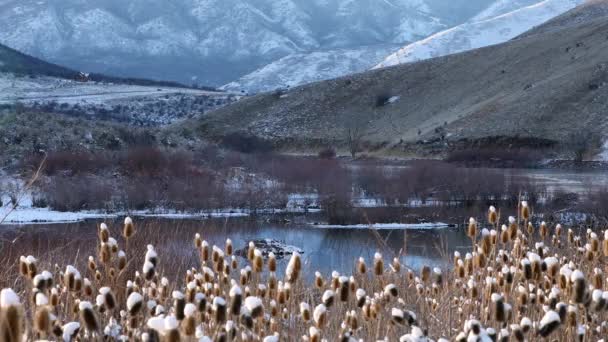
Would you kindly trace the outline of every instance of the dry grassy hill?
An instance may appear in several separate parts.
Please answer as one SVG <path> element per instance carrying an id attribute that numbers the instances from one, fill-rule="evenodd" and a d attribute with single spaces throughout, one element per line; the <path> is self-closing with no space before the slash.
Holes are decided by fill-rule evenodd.
<path id="1" fill-rule="evenodd" d="M 294 88 L 287 91 L 261 94 L 205 115 L 187 125 L 197 125 L 202 135 L 219 139 L 233 133 L 250 135 L 267 140 L 285 149 L 300 150 L 330 144 L 345 147 L 348 129 L 361 132 L 368 149 L 376 149 L 386 153 L 441 153 L 449 149 L 478 144 L 541 147 L 558 145 L 567 141 L 570 134 L 582 131 L 604 136 L 607 130 L 605 117 L 608 110 L 608 17 L 594 14 L 605 9 L 606 0 L 592 2 L 574 10 L 549 23 L 550 29 L 536 28 L 528 34 L 507 43 L 444 57 L 372 71 Z M 566 20 L 574 16 L 585 20 Z"/>

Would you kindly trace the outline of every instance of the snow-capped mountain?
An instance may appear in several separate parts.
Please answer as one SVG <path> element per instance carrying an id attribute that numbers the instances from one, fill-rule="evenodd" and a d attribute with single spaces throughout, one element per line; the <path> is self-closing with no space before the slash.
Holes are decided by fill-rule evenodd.
<path id="1" fill-rule="evenodd" d="M 278 88 L 291 87 L 302 84 L 323 80 L 367 70 L 381 61 L 389 54 L 397 50 L 399 46 L 393 44 L 389 45 L 384 44 L 351 49 L 337 49 L 304 53 L 291 54 L 269 64 L 222 87 L 222 89 L 235 91 L 244 90 L 251 92 L 269 91 Z"/>
<path id="2" fill-rule="evenodd" d="M 273 62 L 243 77 L 224 86 L 224 88 L 232 90 L 243 89 L 254 92 L 265 91 L 287 86 L 292 86 L 337 77 L 351 73 L 361 72 L 374 66 L 381 67 L 439 56 L 503 42 L 572 8 L 583 0 L 496 0 L 478 12 L 465 23 L 448 29 L 416 42 L 396 51 L 394 46 L 381 45 L 377 47 L 375 52 L 370 51 L 368 47 L 343 51 L 325 51 L 293 54 Z M 389 51 L 385 56 L 380 56 L 379 51 Z"/>
<path id="3" fill-rule="evenodd" d="M 569 10 L 584 2 L 584 0 L 500 0 L 467 22 L 408 45 L 389 56 L 382 62 L 378 64 L 376 68 L 383 67 L 451 54 L 504 42 L 517 36 L 532 28 Z"/>
<path id="4" fill-rule="evenodd" d="M 336 49 L 349 49 L 381 44 L 401 44 L 416 40 L 443 29 L 442 17 L 433 14 L 446 11 L 440 0 L 157 0 L 0 0 L 0 43 L 47 60 L 85 71 L 190 82 L 194 78 L 200 83 L 219 85 L 229 82 L 271 62 L 289 55 Z M 454 0 L 455 3 L 471 3 L 480 8 L 493 0 Z M 459 14 L 451 11 L 449 21 Z"/>

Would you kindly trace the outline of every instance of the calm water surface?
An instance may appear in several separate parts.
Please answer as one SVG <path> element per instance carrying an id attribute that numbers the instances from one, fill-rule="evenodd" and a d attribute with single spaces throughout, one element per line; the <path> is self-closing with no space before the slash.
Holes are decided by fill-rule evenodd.
<path id="1" fill-rule="evenodd" d="M 193 246 L 193 236 L 197 232 L 212 245 L 223 247 L 227 238 L 231 238 L 236 250 L 245 247 L 249 241 L 256 239 L 271 239 L 303 249 L 304 269 L 311 275 L 317 270 L 329 275 L 334 269 L 344 274 L 352 272 L 356 260 L 362 255 L 370 265 L 375 252 L 381 252 L 388 263 L 393 257 L 400 255 L 403 263 L 412 268 L 417 269 L 424 265 L 435 266 L 448 266 L 455 250 L 466 251 L 470 243 L 463 230 L 455 228 L 434 230 L 385 230 L 373 232 L 369 230 L 351 229 L 325 229 L 315 228 L 303 223 L 272 222 L 267 219 L 257 219 L 232 218 L 228 219 L 186 220 L 151 219 L 136 220 L 138 230 L 136 238 L 154 244 L 162 259 L 169 259 L 184 268 L 197 266 L 197 254 Z M 43 255 L 50 250 L 64 248 L 63 252 L 75 255 L 94 254 L 97 242 L 96 227 L 100 219 L 78 223 L 43 225 L 5 226 L 0 233 L 1 243 L 6 244 L 17 239 L 13 244 L 15 250 L 22 254 Z M 120 221 L 108 222 L 113 236 L 120 237 Z M 284 259 L 279 262 L 280 272 L 288 260 Z M 297 222 L 299 218 L 290 218 Z"/>

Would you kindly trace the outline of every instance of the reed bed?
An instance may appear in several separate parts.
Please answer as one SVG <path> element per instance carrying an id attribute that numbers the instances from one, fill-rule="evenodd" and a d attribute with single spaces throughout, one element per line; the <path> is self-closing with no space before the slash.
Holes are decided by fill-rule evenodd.
<path id="1" fill-rule="evenodd" d="M 608 231 L 598 233 L 590 230 L 579 234 L 560 225 L 532 224 L 530 208 L 526 202 L 520 202 L 516 216 L 503 219 L 496 208 L 490 207 L 485 225 L 472 218 L 465 230 L 470 239 L 470 253 L 454 253 L 452 266 L 446 269 L 425 266 L 418 270 L 409 269 L 396 258 L 390 261 L 377 252 L 373 260 L 355 259 L 352 274 L 323 274 L 315 272 L 314 277 L 303 274 L 302 259 L 297 253 L 292 255 L 284 272 L 277 272 L 277 259 L 273 254 L 266 255 L 253 244 L 248 245 L 246 257 L 237 257 L 231 239 L 222 246 L 210 245 L 200 233 L 191 238 L 198 261 L 192 265 L 179 265 L 187 270 L 164 269 L 159 261 L 163 258 L 152 244 L 141 248 L 146 238 L 129 217 L 120 229 L 99 224 L 97 248 L 88 255 L 78 255 L 79 262 L 59 266 L 29 255 L 16 258 L 17 272 L 8 274 L 14 287 L 1 289 L 0 298 L 0 341 L 44 340 L 85 341 L 143 340 L 152 341 L 382 341 L 597 341 L 608 334 L 608 293 L 607 289 Z"/>

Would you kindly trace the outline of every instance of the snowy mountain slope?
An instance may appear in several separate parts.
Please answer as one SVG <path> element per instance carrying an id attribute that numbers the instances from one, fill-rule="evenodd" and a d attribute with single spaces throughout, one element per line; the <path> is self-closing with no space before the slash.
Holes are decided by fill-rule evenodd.
<path id="1" fill-rule="evenodd" d="M 435 0 L 172 0 L 0 0 L 0 43 L 54 63 L 85 71 L 189 82 L 194 77 L 201 83 L 212 85 L 223 84 L 238 78 L 270 62 L 289 55 L 316 51 L 395 43 L 400 44 L 416 40 L 443 29 L 442 18 L 432 14 L 444 7 Z M 481 9 L 494 0 L 474 0 L 474 4 Z M 459 11 L 452 11 L 451 17 L 458 16 Z M 470 1 L 455 0 L 455 4 Z M 468 18 L 462 17 L 460 23 Z"/>
<path id="2" fill-rule="evenodd" d="M 457 52 L 501 42 L 512 38 L 534 26 L 561 13 L 573 6 L 576 1 L 550 0 L 497 0 L 473 16 L 467 23 L 439 33 L 427 39 L 409 45 L 400 52 L 395 52 L 393 46 L 381 45 L 372 54 L 367 46 L 347 51 L 342 50 L 292 54 L 275 61 L 224 86 L 224 89 L 237 90 L 245 90 L 251 92 L 266 91 L 287 86 L 293 86 L 337 77 L 362 71 L 381 62 L 387 65 L 396 64 L 395 60 L 407 62 Z M 378 54 L 390 50 L 384 57 L 394 52 L 386 63 Z"/>
<path id="3" fill-rule="evenodd" d="M 385 56 L 397 50 L 400 46 L 394 45 L 381 45 L 364 47 L 353 49 L 339 49 L 324 51 L 317 51 L 309 53 L 292 54 L 271 63 L 222 87 L 222 89 L 235 91 L 244 90 L 252 93 L 271 90 L 288 86 L 292 87 L 297 85 L 319 81 L 366 70 L 383 60 Z"/>
<path id="4" fill-rule="evenodd" d="M 540 33 L 528 35 L 490 46 L 461 53 L 361 73 L 300 86 L 282 92 L 280 96 L 272 92 L 252 96 L 184 123 L 184 127 L 197 127 L 201 137 L 219 140 L 228 135 L 237 133 L 259 138 L 288 151 L 318 151 L 320 146 L 334 146 L 339 149 L 348 149 L 348 128 L 362 130 L 362 139 L 372 155 L 402 153 L 407 156 L 440 155 L 454 150 L 476 148 L 520 148 L 543 149 L 569 145 L 572 134 L 583 132 L 604 137 L 608 136 L 605 114 L 608 110 L 608 68 L 606 64 L 606 52 L 608 48 L 608 19 L 603 8 L 584 7 L 567 12 L 558 21 L 567 24 L 559 29 L 553 29 L 556 23 L 552 21 L 537 28 Z"/>
<path id="5" fill-rule="evenodd" d="M 408 45 L 386 58 L 382 63 L 378 64 L 375 68 L 385 67 L 405 63 L 446 55 L 504 42 L 517 36 L 544 22 L 565 12 L 584 2 L 584 0 L 553 0 L 535 1 L 536 3 L 502 14 L 505 9 L 509 9 L 517 3 L 525 5 L 531 2 L 523 0 L 521 1 L 500 1 L 469 22 L 435 34 L 427 38 Z"/>
<path id="6" fill-rule="evenodd" d="M 470 21 L 480 21 L 489 19 L 514 11 L 518 9 L 536 4 L 542 0 L 498 0 L 492 4 L 472 18 Z"/>

